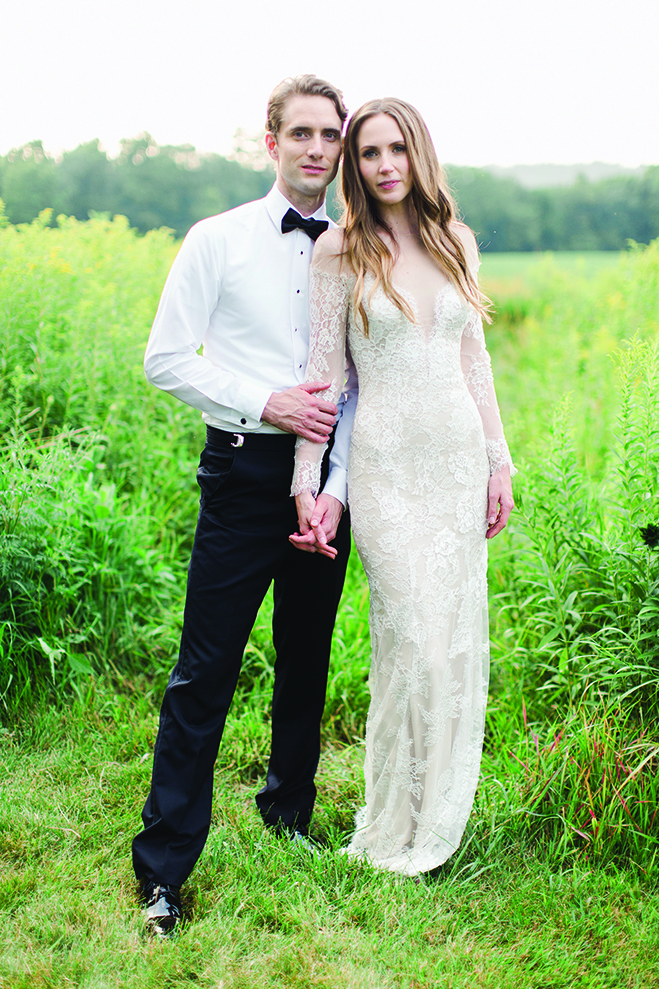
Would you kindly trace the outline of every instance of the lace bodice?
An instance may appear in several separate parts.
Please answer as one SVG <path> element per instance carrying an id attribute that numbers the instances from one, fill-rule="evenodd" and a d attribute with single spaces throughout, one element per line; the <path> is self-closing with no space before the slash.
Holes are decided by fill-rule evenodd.
<path id="1" fill-rule="evenodd" d="M 445 283 L 435 296 L 433 324 L 428 328 L 412 322 L 379 289 L 375 292 L 369 306 L 369 337 L 356 324 L 351 304 L 351 278 L 315 265 L 311 270 L 310 318 L 311 332 L 307 380 L 331 381 L 326 396 L 335 403 L 345 382 L 346 361 L 354 361 L 360 386 L 359 413 L 394 425 L 402 407 L 419 406 L 423 418 L 427 420 L 434 406 L 445 408 L 457 391 L 467 388 L 480 414 L 491 474 L 507 467 L 516 474 L 505 439 L 495 393 L 490 357 L 486 348 L 481 316 L 463 301 L 451 283 Z M 319 489 L 323 445 L 298 439 L 292 495 L 309 489 L 316 495 Z M 400 289 L 415 310 L 415 300 Z M 365 296 L 369 296 L 370 288 L 367 281 Z M 414 392 L 409 385 L 415 381 Z"/>

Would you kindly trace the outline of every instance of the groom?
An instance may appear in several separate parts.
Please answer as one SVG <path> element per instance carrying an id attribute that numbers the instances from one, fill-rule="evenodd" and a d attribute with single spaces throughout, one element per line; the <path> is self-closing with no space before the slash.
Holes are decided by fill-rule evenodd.
<path id="1" fill-rule="evenodd" d="M 190 564 L 180 654 L 164 695 L 155 750 L 151 789 L 142 814 L 144 828 L 133 840 L 133 861 L 151 929 L 160 936 L 172 932 L 181 915 L 179 892 L 202 851 L 210 826 L 214 764 L 251 628 L 268 586 L 274 581 L 273 640 L 276 652 L 271 751 L 266 783 L 255 799 L 265 825 L 284 837 L 304 842 L 313 808 L 331 638 L 349 552 L 349 522 L 345 507 L 348 441 L 357 390 L 348 387 L 342 410 L 323 397 L 327 382 L 304 383 L 308 351 L 308 271 L 315 240 L 326 227 L 325 193 L 339 166 L 342 126 L 347 115 L 341 92 L 323 80 L 307 75 L 282 81 L 269 99 L 266 144 L 276 169 L 276 183 L 265 198 L 195 224 L 186 237 L 167 280 L 146 351 L 145 368 L 148 381 L 202 411 L 208 434 L 196 478 L 201 490 L 199 515 Z M 296 434 L 319 443 L 331 437 L 318 504 L 317 552 L 299 553 L 287 538 L 297 527 L 295 504 L 290 492 Z M 322 553 L 324 538 L 340 550 L 336 562 Z"/>

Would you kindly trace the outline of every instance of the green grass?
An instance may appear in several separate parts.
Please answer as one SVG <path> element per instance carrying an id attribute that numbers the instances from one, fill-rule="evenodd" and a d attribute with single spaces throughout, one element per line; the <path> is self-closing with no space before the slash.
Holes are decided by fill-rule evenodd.
<path id="1" fill-rule="evenodd" d="M 530 271 L 549 260 L 561 271 L 581 277 L 591 278 L 614 267 L 619 263 L 620 253 L 616 251 L 581 251 L 531 252 L 486 252 L 481 255 L 482 263 L 480 274 L 485 280 L 517 277 L 523 279 L 527 277 Z"/>
<path id="2" fill-rule="evenodd" d="M 337 852 L 362 796 L 361 764 L 369 658 L 367 585 L 353 554 L 334 638 L 315 826 L 331 848 L 317 863 L 264 836 L 251 799 L 264 777 L 274 656 L 270 639 L 271 597 L 266 598 L 252 635 L 218 762 L 213 826 L 206 850 L 186 889 L 187 926 L 172 944 L 153 944 L 144 938 L 129 865 L 129 846 L 148 787 L 159 700 L 176 652 L 197 495 L 193 471 L 204 432 L 196 413 L 146 385 L 140 362 L 159 291 L 176 246 L 164 232 L 138 237 L 120 220 L 0 229 L 0 863 L 0 987 L 209 986 L 448 987 L 658 986 L 656 809 L 659 804 L 659 553 L 643 546 L 638 529 L 659 518 L 659 313 L 659 244 L 619 255 L 485 256 L 482 278 L 498 309 L 488 338 L 507 435 L 521 471 L 514 484 L 518 509 L 506 535 L 490 546 L 492 669 L 482 780 L 462 847 L 438 875 L 415 883 L 350 865 Z"/>
<path id="3" fill-rule="evenodd" d="M 659 984 L 659 896 L 651 885 L 625 870 L 610 872 L 582 862 L 557 871 L 550 857 L 507 843 L 493 846 L 473 832 L 464 853 L 437 878 L 424 878 L 418 883 L 350 864 L 330 848 L 316 861 L 263 833 L 251 800 L 259 783 L 244 783 L 226 744 L 218 766 L 214 818 L 209 842 L 184 895 L 188 919 L 179 937 L 170 944 L 153 943 L 144 936 L 126 852 L 148 787 L 155 718 L 138 692 L 102 706 L 74 706 L 67 717 L 55 714 L 4 736 L 2 760 L 6 778 L 0 805 L 0 848 L 4 865 L 0 884 L 0 985 L 3 989 L 186 986 L 219 987 L 393 987 L 601 987 L 648 987 Z M 337 805 L 351 803 L 359 786 L 360 760 L 353 749 L 327 751 L 320 766 L 320 815 L 329 826 L 338 820 Z"/>

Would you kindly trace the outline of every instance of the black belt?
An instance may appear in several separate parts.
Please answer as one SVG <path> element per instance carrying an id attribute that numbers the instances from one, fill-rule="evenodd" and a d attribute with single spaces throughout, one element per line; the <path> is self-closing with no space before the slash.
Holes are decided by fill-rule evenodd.
<path id="1" fill-rule="evenodd" d="M 285 449 L 285 444 L 294 445 L 296 438 L 294 434 L 284 433 L 263 433 L 259 432 L 233 433 L 207 425 L 207 443 L 211 446 L 224 449 L 228 447 L 260 449 Z"/>

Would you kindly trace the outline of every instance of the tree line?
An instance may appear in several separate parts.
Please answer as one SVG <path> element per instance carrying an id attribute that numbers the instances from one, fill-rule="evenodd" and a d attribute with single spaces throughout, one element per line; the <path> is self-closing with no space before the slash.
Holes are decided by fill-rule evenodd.
<path id="1" fill-rule="evenodd" d="M 498 251 L 584 250 L 622 250 L 630 239 L 645 244 L 659 236 L 659 166 L 651 166 L 640 176 L 622 174 L 591 183 L 581 176 L 573 185 L 528 189 L 512 179 L 498 177 L 482 169 L 452 167 L 448 169 L 450 181 L 464 219 L 477 233 L 483 250 Z"/>
<path id="2" fill-rule="evenodd" d="M 120 155 L 109 159 L 97 140 L 82 144 L 56 160 L 44 148 L 41 141 L 31 142 L 0 157 L 0 198 L 4 201 L 7 218 L 13 223 L 30 222 L 43 208 L 53 208 L 53 223 L 59 213 L 85 219 L 92 213 L 122 214 L 140 231 L 169 226 L 181 238 L 195 221 L 265 195 L 274 179 L 270 168 L 254 167 L 254 156 L 237 154 L 234 158 L 199 153 L 191 145 L 159 146 L 149 134 L 122 141 Z M 659 166 L 648 167 L 642 175 L 620 175 L 593 182 L 580 177 L 573 185 L 528 189 L 513 179 L 499 177 L 484 169 L 449 166 L 448 173 L 463 218 L 476 232 L 484 251 L 619 250 L 631 239 L 644 244 L 659 236 Z M 335 194 L 330 195 L 330 210 L 337 218 L 341 210 Z"/>

